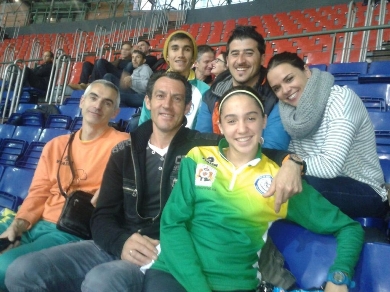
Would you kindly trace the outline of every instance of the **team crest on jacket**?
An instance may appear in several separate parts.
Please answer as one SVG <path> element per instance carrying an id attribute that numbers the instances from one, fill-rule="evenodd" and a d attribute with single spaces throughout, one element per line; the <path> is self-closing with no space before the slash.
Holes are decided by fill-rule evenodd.
<path id="1" fill-rule="evenodd" d="M 263 195 L 267 192 L 271 185 L 273 178 L 271 175 L 267 174 L 266 175 L 262 175 L 258 177 L 255 181 L 255 186 L 258 192 L 260 192 L 261 195 Z"/>
<path id="2" fill-rule="evenodd" d="M 198 164 L 196 169 L 195 180 L 195 185 L 200 186 L 204 186 L 211 187 L 213 182 L 214 182 L 216 175 L 216 170 L 208 165 L 204 164 Z"/>

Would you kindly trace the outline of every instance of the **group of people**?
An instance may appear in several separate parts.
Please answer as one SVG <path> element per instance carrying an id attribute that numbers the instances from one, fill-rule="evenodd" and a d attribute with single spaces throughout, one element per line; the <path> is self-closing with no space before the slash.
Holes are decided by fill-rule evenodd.
<path id="1" fill-rule="evenodd" d="M 1 238 L 7 237 L 12 243 L 0 256 L 0 289 L 12 291 L 234 291 L 255 291 L 261 281 L 268 281 L 258 259 L 265 244 L 269 244 L 267 233 L 269 227 L 275 220 L 286 219 L 297 223 L 314 232 L 332 234 L 338 239 L 337 255 L 329 271 L 325 292 L 348 291 L 364 240 L 364 232 L 354 217 L 383 217 L 389 209 L 387 193 L 383 186 L 384 180 L 376 152 L 374 131 L 366 110 L 359 97 L 349 89 L 334 85 L 332 74 L 311 69 L 294 53 L 284 52 L 274 56 L 264 67 L 265 40 L 252 26 L 238 26 L 232 31 L 224 53 L 214 56 L 214 52 L 200 47 L 188 32 L 176 31 L 166 39 L 162 54 L 169 67 L 168 71 L 151 74 L 146 84 L 144 96 L 136 90 L 142 109 L 138 128 L 129 134 L 118 132 L 108 126 L 108 121 L 118 113 L 125 87 L 137 84 L 132 76 L 147 62 L 143 50 L 132 50 L 132 68 L 124 73 L 107 75 L 111 81 L 99 79 L 88 85 L 80 102 L 84 123 L 69 146 L 69 134 L 55 138 L 45 146 L 27 197 L 16 214 L 3 219 L 0 225 Z M 92 240 L 84 240 L 55 228 L 65 200 L 57 186 L 60 177 L 66 191 L 81 190 L 88 192 L 96 206 L 91 219 Z M 217 76 L 210 86 L 200 79 L 207 75 L 200 70 L 213 72 Z M 68 146 L 73 154 L 70 158 L 66 152 Z M 78 171 L 72 177 L 71 166 Z M 284 285 L 274 281 L 275 287 Z M 281 265 L 277 260 L 270 265 Z"/>

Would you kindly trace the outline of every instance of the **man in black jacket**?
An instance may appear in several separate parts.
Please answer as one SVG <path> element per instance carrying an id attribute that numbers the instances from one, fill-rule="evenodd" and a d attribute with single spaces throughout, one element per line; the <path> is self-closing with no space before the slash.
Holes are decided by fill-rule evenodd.
<path id="1" fill-rule="evenodd" d="M 50 51 L 45 51 L 43 55 L 43 63 L 35 68 L 33 69 L 26 67 L 24 83 L 24 86 L 29 86 L 40 89 L 40 90 L 47 91 L 49 83 L 51 71 L 53 66 L 54 54 Z"/>
<path id="2" fill-rule="evenodd" d="M 6 284 L 8 289 L 18 291 L 78 291 L 80 287 L 84 291 L 142 291 L 143 275 L 139 268 L 157 258 L 157 246 L 159 242 L 160 220 L 162 212 L 177 178 L 180 162 L 190 149 L 199 145 L 217 145 L 220 137 L 213 134 L 203 134 L 185 127 L 186 121 L 184 114 L 190 110 L 192 94 L 191 86 L 184 77 L 177 73 L 156 73 L 150 78 L 145 99 L 146 106 L 151 112 L 151 119 L 140 126 L 131 135 L 130 139 L 117 145 L 113 150 L 105 171 L 96 208 L 91 221 L 93 241 L 84 241 L 60 246 L 22 257 L 14 262 L 7 271 Z M 293 161 L 283 165 L 281 176 L 297 179 L 292 185 L 281 181 L 282 185 L 288 188 L 292 187 L 293 194 L 299 190 L 296 186 L 300 185 L 300 169 Z M 267 156 L 278 157 L 279 164 L 284 155 L 276 155 L 272 150 L 262 149 Z"/>

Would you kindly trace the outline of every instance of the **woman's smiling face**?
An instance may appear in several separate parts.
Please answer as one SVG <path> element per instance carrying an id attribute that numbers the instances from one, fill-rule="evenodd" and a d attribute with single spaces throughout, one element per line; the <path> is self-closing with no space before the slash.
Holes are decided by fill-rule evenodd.
<path id="1" fill-rule="evenodd" d="M 304 71 L 287 63 L 282 63 L 268 70 L 267 79 L 271 88 L 279 99 L 280 100 L 295 107 L 297 106 L 303 91 L 311 75 L 310 71 L 306 65 Z"/>

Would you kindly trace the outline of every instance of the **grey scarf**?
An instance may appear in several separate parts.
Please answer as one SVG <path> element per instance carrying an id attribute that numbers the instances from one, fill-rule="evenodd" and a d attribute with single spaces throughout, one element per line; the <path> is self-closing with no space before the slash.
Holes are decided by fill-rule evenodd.
<path id="1" fill-rule="evenodd" d="M 312 136 L 318 129 L 321 124 L 327 102 L 334 82 L 334 78 L 330 73 L 313 68 L 311 77 L 309 78 L 298 103 L 297 108 L 283 102 L 280 102 L 280 114 L 284 129 L 288 132 L 292 139 L 301 139 Z"/>

